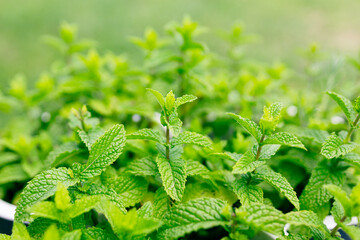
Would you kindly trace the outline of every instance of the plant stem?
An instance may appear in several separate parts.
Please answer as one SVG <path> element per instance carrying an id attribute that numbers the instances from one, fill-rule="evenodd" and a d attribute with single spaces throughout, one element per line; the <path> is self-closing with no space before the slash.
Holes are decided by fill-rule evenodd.
<path id="1" fill-rule="evenodd" d="M 262 135 L 261 139 L 259 143 L 259 147 L 258 147 L 255 159 L 258 160 L 260 156 L 262 148 L 261 142 L 262 143 L 264 141 L 265 135 Z"/>
<path id="2" fill-rule="evenodd" d="M 333 238 L 340 227 L 340 225 L 338 224 L 334 227 L 336 228 L 333 228 L 331 232 L 331 236 L 333 236 Z M 341 223 L 345 221 L 346 220 L 346 216 L 344 216 L 340 221 Z"/>
<path id="3" fill-rule="evenodd" d="M 169 161 L 170 159 L 170 131 L 169 126 L 166 126 L 166 157 Z M 169 120 L 167 116 L 167 120 L 169 123 Z"/>
<path id="4" fill-rule="evenodd" d="M 350 126 L 350 128 L 344 141 L 346 143 L 348 143 L 350 140 L 351 136 L 354 131 L 356 126 L 358 123 L 360 119 L 360 114 L 358 114 L 358 115 L 354 121 L 353 124 L 353 126 Z"/>

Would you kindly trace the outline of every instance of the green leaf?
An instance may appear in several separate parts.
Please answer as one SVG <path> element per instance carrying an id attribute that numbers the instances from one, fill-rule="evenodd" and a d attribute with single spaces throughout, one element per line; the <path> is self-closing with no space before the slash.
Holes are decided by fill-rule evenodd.
<path id="1" fill-rule="evenodd" d="M 263 145 L 261 149 L 261 150 L 258 161 L 259 160 L 266 160 L 271 159 L 271 157 L 275 155 L 279 149 L 281 145 L 279 144 L 266 144 L 268 145 Z M 254 153 L 256 154 L 258 146 L 256 144 L 256 148 L 253 149 Z"/>
<path id="2" fill-rule="evenodd" d="M 128 207 L 133 206 L 137 203 L 141 201 L 144 195 L 147 193 L 148 185 L 147 181 L 142 177 L 136 176 L 126 175 L 122 175 L 117 177 L 116 178 L 108 179 L 104 186 L 106 186 L 112 189 L 117 193 L 120 200 L 123 204 L 124 207 Z"/>
<path id="3" fill-rule="evenodd" d="M 62 237 L 61 240 L 80 240 L 82 235 L 82 231 L 78 229 L 79 230 L 73 230 L 75 231 L 65 233 Z"/>
<path id="4" fill-rule="evenodd" d="M 132 161 L 129 165 L 126 171 L 132 174 L 139 176 L 155 176 L 158 172 L 157 168 L 156 161 L 153 157 L 145 157 L 147 158 L 143 158 L 136 160 Z"/>
<path id="5" fill-rule="evenodd" d="M 86 193 L 90 195 L 95 195 L 104 197 L 112 202 L 117 205 L 118 208 L 124 213 L 126 213 L 126 208 L 125 208 L 120 196 L 113 189 L 109 188 L 102 184 L 91 184 L 89 188 Z"/>
<path id="6" fill-rule="evenodd" d="M 10 164 L 12 165 L 7 165 L 1 168 L 0 169 L 0 185 L 12 182 L 22 182 L 29 179 L 30 178 L 26 172 L 24 170 L 21 164 Z"/>
<path id="7" fill-rule="evenodd" d="M 239 209 L 236 209 L 236 216 L 241 219 L 249 226 L 254 229 L 258 231 L 264 231 L 280 236 L 283 234 L 283 230 L 286 223 L 286 218 L 284 214 L 280 211 L 271 206 L 259 203 L 251 203 L 253 204 L 241 206 Z"/>
<path id="8" fill-rule="evenodd" d="M 31 215 L 32 216 L 36 217 L 40 217 L 58 221 L 62 222 L 66 222 L 70 220 L 71 219 L 65 218 L 67 219 L 63 219 L 61 214 L 59 210 L 58 210 L 53 202 L 45 201 L 43 202 L 39 202 L 35 204 L 28 209 L 28 211 Z"/>
<path id="9" fill-rule="evenodd" d="M 306 150 L 305 146 L 304 146 L 298 138 L 294 135 L 289 133 L 283 132 L 279 132 L 277 133 L 276 133 L 267 138 L 263 143 L 264 144 L 279 144 L 291 147 L 294 147 Z"/>
<path id="10" fill-rule="evenodd" d="M 225 153 L 214 153 L 211 155 L 218 156 L 223 159 L 229 160 L 233 162 L 237 162 L 242 156 L 242 154 L 227 152 L 223 152 Z"/>
<path id="11" fill-rule="evenodd" d="M 137 213 L 139 217 L 141 217 L 150 218 L 154 216 L 154 208 L 151 202 L 145 202 L 141 208 L 137 210 Z"/>
<path id="12" fill-rule="evenodd" d="M 185 144 L 192 144 L 197 145 L 203 147 L 211 148 L 212 144 L 210 139 L 207 137 L 197 133 L 187 131 L 183 131 L 185 132 L 182 132 L 176 137 L 171 140 L 171 145 L 173 146 Z"/>
<path id="13" fill-rule="evenodd" d="M 360 168 L 360 155 L 356 153 L 354 153 L 352 152 L 347 154 L 340 158 L 344 161 L 358 168 Z"/>
<path id="14" fill-rule="evenodd" d="M 112 232 L 99 228 L 95 227 L 91 227 L 91 228 L 82 229 L 82 236 L 84 239 L 85 240 L 118 240 L 118 239 Z"/>
<path id="15" fill-rule="evenodd" d="M 342 184 L 344 177 L 342 169 L 332 169 L 328 166 L 327 166 L 326 162 L 321 162 L 312 172 L 309 182 L 306 186 L 300 197 L 301 207 L 304 210 L 310 210 L 315 211 L 318 209 L 330 200 L 332 196 L 323 186 L 327 184 L 333 184 L 339 186 Z"/>
<path id="16" fill-rule="evenodd" d="M 21 223 L 15 221 L 12 230 L 12 235 L 11 240 L 31 240 L 30 236 L 27 230 L 25 225 Z"/>
<path id="17" fill-rule="evenodd" d="M 19 155 L 15 153 L 9 152 L 4 152 L 0 154 L 0 167 L 7 165 L 9 165 L 14 162 L 15 162 L 19 159 Z"/>
<path id="18" fill-rule="evenodd" d="M 201 175 L 206 175 L 210 173 L 210 170 L 205 167 L 204 165 L 197 161 L 193 160 L 188 160 L 186 166 L 186 171 L 188 176 Z"/>
<path id="19" fill-rule="evenodd" d="M 270 184 L 281 193 L 294 205 L 298 211 L 300 207 L 299 200 L 297 197 L 296 192 L 295 192 L 290 184 L 285 177 L 271 169 L 269 166 L 263 166 L 257 169 L 257 176 L 264 180 Z"/>
<path id="20" fill-rule="evenodd" d="M 235 193 L 240 200 L 241 204 L 244 205 L 248 205 L 253 203 L 256 202 L 262 203 L 263 201 L 263 192 L 262 188 L 251 183 L 248 178 L 247 175 L 242 175 L 242 177 L 234 182 L 233 188 Z"/>
<path id="21" fill-rule="evenodd" d="M 296 212 L 290 212 L 286 214 L 287 223 L 288 223 L 295 226 L 305 226 L 318 229 L 325 233 L 327 232 L 327 228 L 315 213 L 311 211 L 298 211 Z"/>
<path id="22" fill-rule="evenodd" d="M 182 105 L 186 103 L 195 101 L 197 98 L 196 96 L 190 95 L 184 95 L 176 99 L 175 103 L 175 107 L 177 108 Z"/>
<path id="23" fill-rule="evenodd" d="M 68 142 L 56 148 L 51 152 L 49 154 L 46 160 L 46 163 L 48 166 L 55 167 L 59 165 L 67 160 L 81 152 L 82 152 L 78 146 L 75 142 Z"/>
<path id="24" fill-rule="evenodd" d="M 0 234 L 0 240 L 11 240 L 11 236 L 4 234 Z"/>
<path id="25" fill-rule="evenodd" d="M 175 96 L 172 90 L 166 95 L 165 100 L 165 108 L 168 113 L 170 113 L 174 110 L 175 104 Z"/>
<path id="26" fill-rule="evenodd" d="M 344 144 L 343 140 L 338 136 L 334 133 L 333 132 L 326 140 L 323 144 L 322 146 L 321 153 L 322 155 L 329 159 L 333 158 L 337 158 L 346 154 L 352 151 L 357 145 L 353 143 Z"/>
<path id="27" fill-rule="evenodd" d="M 156 160 L 161 177 L 163 184 L 165 190 L 170 197 L 176 201 L 180 201 L 183 195 L 185 187 L 186 177 L 186 164 L 184 160 L 171 158 L 170 160 L 166 159 L 162 154 L 159 154 Z"/>
<path id="28" fill-rule="evenodd" d="M 55 224 L 53 225 L 52 225 L 46 230 L 42 239 L 45 240 L 59 240 L 61 239 L 60 236 L 59 230 L 57 228 Z"/>
<path id="29" fill-rule="evenodd" d="M 226 114 L 234 118 L 249 134 L 250 134 L 255 138 L 257 142 L 260 142 L 262 135 L 262 133 L 260 127 L 253 121 L 249 119 L 241 117 L 242 116 L 238 115 L 232 113 L 228 113 Z"/>
<path id="30" fill-rule="evenodd" d="M 165 101 L 163 95 L 159 92 L 155 90 L 148 88 L 146 89 L 151 92 L 156 98 L 160 105 L 164 110 L 165 107 Z"/>
<path id="31" fill-rule="evenodd" d="M 80 174 L 80 179 L 87 179 L 101 174 L 101 172 L 105 170 L 105 168 L 113 163 L 120 155 L 125 144 L 125 139 L 126 141 L 124 126 L 117 124 L 101 136 L 92 146 L 87 164 L 83 168 Z"/>
<path id="32" fill-rule="evenodd" d="M 162 219 L 166 212 L 167 213 L 170 209 L 170 200 L 166 192 L 163 188 L 159 188 L 156 192 L 154 198 L 154 216 L 160 219 Z"/>
<path id="33" fill-rule="evenodd" d="M 56 208 L 61 210 L 63 211 L 71 206 L 70 202 L 71 200 L 69 193 L 66 187 L 60 182 L 59 182 L 57 186 L 56 192 L 55 195 L 55 202 Z"/>
<path id="34" fill-rule="evenodd" d="M 85 144 L 89 151 L 90 151 L 92 146 L 96 141 L 99 137 L 101 137 L 104 133 L 103 129 L 100 128 L 100 127 L 97 127 L 89 129 L 86 133 L 84 130 L 78 131 L 78 134 L 84 144 Z"/>
<path id="35" fill-rule="evenodd" d="M 97 207 L 100 202 L 105 200 L 101 197 L 103 196 L 93 195 L 95 196 L 85 196 L 81 198 L 76 200 L 72 206 L 67 209 L 66 208 L 66 212 L 71 219 L 75 218 L 76 217 Z"/>
<path id="36" fill-rule="evenodd" d="M 167 125 L 170 129 L 174 137 L 176 137 L 180 134 L 182 125 L 182 121 L 180 120 L 176 111 L 174 111 L 170 114 L 168 122 L 166 119 L 166 121 Z"/>
<path id="37" fill-rule="evenodd" d="M 265 105 L 264 109 L 264 113 L 261 119 L 260 120 L 260 127 L 262 131 L 263 134 L 270 135 L 276 128 L 278 123 L 279 123 L 281 115 L 282 105 L 279 103 L 274 103 L 267 107 Z"/>
<path id="38" fill-rule="evenodd" d="M 20 199 L 18 203 L 15 216 L 15 220 L 21 222 L 19 221 L 27 220 L 29 216 L 24 210 L 29 207 L 40 201 L 45 199 L 55 194 L 58 182 L 62 182 L 65 187 L 74 186 L 79 180 L 73 177 L 73 174 L 71 170 L 66 168 L 59 168 L 45 171 L 39 174 L 32 179 L 27 185 L 24 189 L 20 196 Z"/>
<path id="39" fill-rule="evenodd" d="M 245 173 L 254 171 L 257 167 L 264 165 L 267 162 L 260 160 L 256 160 L 255 158 L 255 154 L 250 150 L 249 150 L 242 155 L 242 156 L 236 163 L 233 167 L 233 169 L 232 173 L 235 174 L 245 174 Z"/>
<path id="40" fill-rule="evenodd" d="M 165 144 L 165 139 L 163 136 L 162 137 L 158 131 L 155 131 L 151 129 L 142 129 L 134 133 L 127 135 L 127 139 L 138 139 L 149 140 L 157 142 L 161 144 Z"/>
<path id="41" fill-rule="evenodd" d="M 353 105 L 350 100 L 343 96 L 334 92 L 332 92 L 328 91 L 327 93 L 332 99 L 336 101 L 342 110 L 345 114 L 351 126 L 353 126 L 353 124 L 356 118 L 356 112 Z"/>
<path id="42" fill-rule="evenodd" d="M 219 199 L 205 198 L 199 199 L 191 200 L 185 203 L 179 204 L 175 206 L 165 215 L 163 219 L 164 225 L 159 229 L 157 237 L 160 239 L 177 239 L 187 234 L 200 229 L 206 229 L 220 225 L 226 224 L 221 215 L 222 210 L 225 206 L 225 202 Z"/>
<path id="43" fill-rule="evenodd" d="M 355 216 L 359 216 L 360 214 L 360 183 L 359 183 L 352 189 L 352 193 L 350 194 L 350 198 L 352 205 L 352 215 Z"/>
<path id="44" fill-rule="evenodd" d="M 341 188 L 337 186 L 332 184 L 327 184 L 329 185 L 324 185 L 324 187 L 330 194 L 334 196 L 335 199 L 341 203 L 344 208 L 346 215 L 346 216 L 351 217 L 351 210 L 352 204 L 345 191 L 341 189 Z"/>

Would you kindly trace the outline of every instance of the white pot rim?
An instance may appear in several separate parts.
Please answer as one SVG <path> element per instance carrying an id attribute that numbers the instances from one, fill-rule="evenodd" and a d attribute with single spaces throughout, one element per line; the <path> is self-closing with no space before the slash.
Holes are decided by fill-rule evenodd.
<path id="1" fill-rule="evenodd" d="M 0 218 L 6 219 L 6 220 L 10 221 L 14 221 L 15 212 L 16 206 L 12 204 L 7 202 L 0 199 Z"/>

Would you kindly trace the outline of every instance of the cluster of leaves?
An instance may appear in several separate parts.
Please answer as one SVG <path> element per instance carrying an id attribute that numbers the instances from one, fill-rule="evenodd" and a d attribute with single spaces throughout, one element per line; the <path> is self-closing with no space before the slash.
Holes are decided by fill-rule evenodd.
<path id="1" fill-rule="evenodd" d="M 0 197 L 17 204 L 17 208 L 12 236 L 0 235 L 0 239 L 221 239 L 250 239 L 264 232 L 280 239 L 341 239 L 338 231 L 340 227 L 355 239 L 359 239 L 358 228 L 347 225 L 351 219 L 360 215 L 359 177 L 360 161 L 355 132 L 359 125 L 360 97 L 353 102 L 333 91 L 327 94 L 336 101 L 347 119 L 333 124 L 327 117 L 337 114 L 339 109 L 328 103 L 328 98 L 320 97 L 317 105 L 310 105 L 286 86 L 290 71 L 282 64 L 269 65 L 253 62 L 245 57 L 245 43 L 255 38 L 244 33 L 242 25 L 235 25 L 230 32 L 222 34 L 230 46 L 225 56 L 215 55 L 195 37 L 204 30 L 189 18 L 185 18 L 182 24 L 169 24 L 166 28 L 169 38 L 160 38 L 154 29 L 148 29 L 143 38 L 130 39 L 145 52 L 141 65 L 132 64 L 126 57 L 109 54 L 101 55 L 94 48 L 95 44 L 88 40 L 77 40 L 75 26 L 65 24 L 61 27 L 60 38 L 47 37 L 46 41 L 61 52 L 62 59 L 57 62 L 37 81 L 35 90 L 27 87 L 25 79 L 19 75 L 11 81 L 9 91 L 0 97 L 0 111 L 7 111 L 0 144 Z M 327 229 L 322 220 L 329 214 L 333 215 L 337 225 L 334 229 Z M 268 104 L 281 95 L 286 97 L 287 109 L 280 103 Z M 305 76 L 312 79 L 321 76 L 313 72 L 310 64 Z M 315 62 L 315 48 L 305 56 Z"/>

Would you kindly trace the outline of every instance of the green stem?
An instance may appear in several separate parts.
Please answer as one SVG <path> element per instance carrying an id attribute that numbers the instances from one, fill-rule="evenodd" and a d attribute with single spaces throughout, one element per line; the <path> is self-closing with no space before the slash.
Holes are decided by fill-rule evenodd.
<path id="1" fill-rule="evenodd" d="M 358 114 L 358 115 L 354 121 L 352 126 L 350 126 L 350 128 L 344 141 L 346 143 L 348 143 L 350 141 L 352 133 L 354 132 L 355 128 L 358 123 L 360 119 L 360 114 Z"/>
<path id="2" fill-rule="evenodd" d="M 264 134 L 261 138 L 261 139 L 259 143 L 259 147 L 258 147 L 255 159 L 258 160 L 260 156 L 262 148 L 262 145 L 261 145 L 265 138 L 265 136 Z"/>
<path id="3" fill-rule="evenodd" d="M 339 230 L 340 226 L 338 223 L 335 227 L 336 228 L 333 228 L 331 232 L 331 236 L 333 236 L 334 237 L 338 230 Z M 346 216 L 345 216 L 339 221 L 342 223 L 346 220 Z"/>
<path id="4" fill-rule="evenodd" d="M 166 157 L 169 161 L 170 159 L 170 131 L 169 126 L 166 126 Z M 167 120 L 169 123 L 169 120 L 167 116 Z"/>

